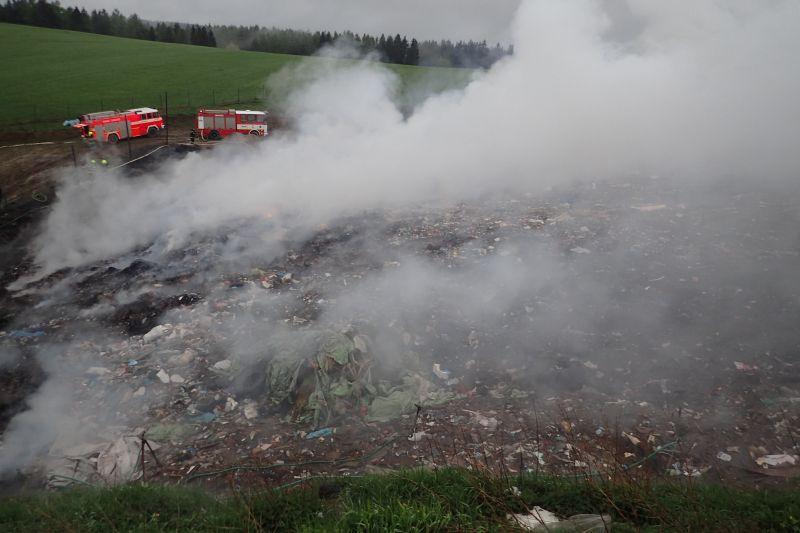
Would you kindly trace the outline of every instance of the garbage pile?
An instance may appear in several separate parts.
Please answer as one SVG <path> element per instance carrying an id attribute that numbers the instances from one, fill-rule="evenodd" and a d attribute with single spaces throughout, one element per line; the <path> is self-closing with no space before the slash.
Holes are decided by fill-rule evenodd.
<path id="1" fill-rule="evenodd" d="M 796 288 L 782 274 L 800 268 L 800 254 L 792 251 L 790 224 L 797 214 L 769 193 L 738 191 L 714 205 L 654 179 L 578 186 L 537 196 L 488 198 L 479 203 L 376 211 L 350 216 L 296 236 L 273 219 L 238 222 L 166 252 L 160 243 L 91 265 L 62 271 L 0 296 L 16 318 L 2 325 L 0 347 L 9 354 L 9 376 L 38 360 L 43 381 L 57 383 L 70 394 L 41 403 L 60 409 L 56 435 L 42 438 L 39 467 L 52 484 L 122 482 L 140 477 L 173 481 L 214 481 L 216 472 L 277 483 L 320 472 L 354 473 L 385 468 L 457 465 L 520 471 L 651 472 L 689 478 L 718 474 L 744 481 L 791 478 L 797 468 L 800 384 L 796 370 L 798 301 L 790 298 Z M 21 422 L 12 418 L 32 404 L 29 390 L 0 406 L 8 414 L 2 447 L 10 447 Z M 263 255 L 244 246 L 252 236 L 281 236 Z M 786 218 L 780 225 L 752 223 L 766 213 Z M 230 257 L 237 245 L 248 253 Z"/>

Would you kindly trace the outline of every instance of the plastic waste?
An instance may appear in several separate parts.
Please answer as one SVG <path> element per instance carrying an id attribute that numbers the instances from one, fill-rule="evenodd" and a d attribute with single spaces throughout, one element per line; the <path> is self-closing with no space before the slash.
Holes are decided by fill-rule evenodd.
<path id="1" fill-rule="evenodd" d="M 536 506 L 527 513 L 507 514 L 507 519 L 513 521 L 521 528 L 530 531 L 558 531 L 602 532 L 607 531 L 612 519 L 610 515 L 587 514 L 577 514 L 563 520 L 559 519 L 555 514 L 540 507 Z"/>
<path id="2" fill-rule="evenodd" d="M 8 335 L 12 338 L 35 338 L 43 336 L 44 332 L 39 330 L 35 331 L 19 330 L 14 330 Z"/>
<path id="3" fill-rule="evenodd" d="M 306 435 L 305 439 L 309 440 L 317 438 L 327 437 L 331 436 L 335 433 L 335 429 L 330 427 L 325 427 L 327 428 L 322 428 L 311 432 Z"/>
<path id="4" fill-rule="evenodd" d="M 439 378 L 443 380 L 449 380 L 451 373 L 448 371 L 442 369 L 440 363 L 433 363 L 433 373 Z"/>
<path id="5" fill-rule="evenodd" d="M 775 467 L 783 465 L 795 465 L 797 461 L 796 457 L 788 454 L 771 454 L 762 456 L 756 459 L 756 463 L 762 467 L 773 466 Z"/>

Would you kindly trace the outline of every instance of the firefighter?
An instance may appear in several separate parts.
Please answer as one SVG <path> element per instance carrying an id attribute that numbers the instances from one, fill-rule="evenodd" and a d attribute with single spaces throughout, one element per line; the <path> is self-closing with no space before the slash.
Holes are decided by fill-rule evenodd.
<path id="1" fill-rule="evenodd" d="M 195 144 L 195 141 L 197 136 L 197 132 L 193 127 L 190 132 L 190 142 L 191 144 Z"/>

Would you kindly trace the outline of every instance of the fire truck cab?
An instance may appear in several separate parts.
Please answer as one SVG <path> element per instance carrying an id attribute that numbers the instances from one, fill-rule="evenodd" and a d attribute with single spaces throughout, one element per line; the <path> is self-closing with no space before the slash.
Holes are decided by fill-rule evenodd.
<path id="1" fill-rule="evenodd" d="M 196 120 L 196 129 L 202 139 L 208 139 L 217 140 L 234 133 L 264 136 L 268 135 L 268 127 L 266 121 L 266 113 L 262 111 L 242 110 L 229 109 L 225 110 L 199 109 Z"/>
<path id="2" fill-rule="evenodd" d="M 105 111 L 81 115 L 74 127 L 80 131 L 82 137 L 106 142 L 115 143 L 123 139 L 147 136 L 157 136 L 164 128 L 164 122 L 157 109 L 144 107 L 122 111 Z"/>

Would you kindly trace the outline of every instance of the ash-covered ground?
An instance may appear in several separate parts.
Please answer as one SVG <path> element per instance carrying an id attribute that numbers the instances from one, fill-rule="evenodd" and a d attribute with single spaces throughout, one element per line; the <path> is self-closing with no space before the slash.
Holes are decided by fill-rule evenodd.
<path id="1" fill-rule="evenodd" d="M 143 476 L 154 480 L 217 484 L 277 484 L 320 473 L 353 473 L 411 466 L 463 465 L 508 472 L 533 469 L 573 474 L 639 472 L 759 485 L 797 475 L 800 432 L 800 293 L 799 188 L 730 180 L 695 185 L 656 177 L 633 177 L 559 187 L 540 194 L 497 195 L 477 203 L 366 211 L 305 232 L 294 232 L 291 215 L 266 212 L 193 237 L 178 249 L 165 250 L 162 239 L 124 255 L 77 268 L 65 268 L 38 281 L 25 282 L 28 262 L 4 271 L 2 300 L 3 470 L 30 484 L 115 483 Z"/>

